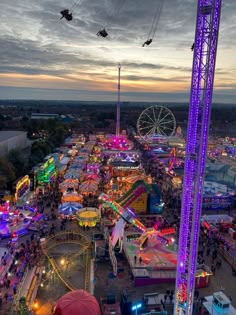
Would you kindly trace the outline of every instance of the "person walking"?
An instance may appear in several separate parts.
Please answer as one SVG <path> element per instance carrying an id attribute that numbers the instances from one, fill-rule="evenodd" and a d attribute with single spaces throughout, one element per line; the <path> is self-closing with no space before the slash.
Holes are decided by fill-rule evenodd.
<path id="1" fill-rule="evenodd" d="M 5 300 L 7 303 L 8 299 L 8 293 L 7 291 L 4 295 Z"/>

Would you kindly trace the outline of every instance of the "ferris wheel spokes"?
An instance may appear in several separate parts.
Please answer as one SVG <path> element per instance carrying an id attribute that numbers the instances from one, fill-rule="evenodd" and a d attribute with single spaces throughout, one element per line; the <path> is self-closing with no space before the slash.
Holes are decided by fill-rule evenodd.
<path id="1" fill-rule="evenodd" d="M 137 124 L 137 130 L 139 134 L 139 135 L 145 139 L 148 137 L 159 135 L 169 136 L 174 134 L 176 126 L 176 123 L 175 118 L 172 112 L 167 108 L 163 106 L 159 105 L 155 105 L 147 108 L 143 111 L 138 119 Z"/>

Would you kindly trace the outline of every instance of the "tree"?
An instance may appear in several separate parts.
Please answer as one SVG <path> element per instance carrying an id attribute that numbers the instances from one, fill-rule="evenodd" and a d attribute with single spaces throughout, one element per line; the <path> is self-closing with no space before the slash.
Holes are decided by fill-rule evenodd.
<path id="1" fill-rule="evenodd" d="M 13 166 L 15 170 L 15 173 L 17 178 L 21 176 L 28 170 L 28 158 L 27 154 L 25 154 L 20 150 L 16 150 L 16 149 L 10 151 L 7 156 L 8 160 Z"/>
<path id="2" fill-rule="evenodd" d="M 32 154 L 37 155 L 39 151 L 43 152 L 43 153 L 44 156 L 48 155 L 51 151 L 51 149 L 49 145 L 46 141 L 42 140 L 38 140 L 40 141 L 36 141 L 32 144 L 31 151 Z"/>
<path id="3" fill-rule="evenodd" d="M 6 188 L 8 184 L 13 182 L 16 178 L 15 170 L 14 167 L 11 162 L 10 162 L 5 158 L 1 157 L 3 158 L 0 158 L 0 183 L 2 186 L 0 187 L 1 189 Z"/>

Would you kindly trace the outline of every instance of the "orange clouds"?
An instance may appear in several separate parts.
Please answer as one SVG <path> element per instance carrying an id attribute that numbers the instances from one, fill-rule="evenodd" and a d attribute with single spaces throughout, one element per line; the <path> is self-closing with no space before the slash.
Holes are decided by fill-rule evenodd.
<path id="1" fill-rule="evenodd" d="M 39 74 L 35 75 L 30 74 L 8 73 L 2 73 L 0 76 L 0 86 L 23 87 L 37 88 L 66 89 L 70 89 L 74 90 L 79 89 L 109 91 L 116 91 L 117 85 L 116 77 L 111 79 L 112 76 L 99 74 L 87 73 L 66 75 L 62 77 L 60 76 Z M 135 78 L 129 79 L 121 79 L 121 90 L 125 92 L 131 91 L 134 92 L 167 92 L 184 91 L 188 90 L 191 83 L 187 80 L 180 81 L 169 78 L 164 79 L 152 77 L 152 78 L 145 77 L 142 80 L 142 76 L 138 77 L 136 73 L 137 79 L 136 81 Z"/>

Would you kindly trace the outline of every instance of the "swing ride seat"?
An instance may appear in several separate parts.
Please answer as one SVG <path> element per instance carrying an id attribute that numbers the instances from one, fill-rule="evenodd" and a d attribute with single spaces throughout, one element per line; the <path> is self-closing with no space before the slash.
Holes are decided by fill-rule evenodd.
<path id="1" fill-rule="evenodd" d="M 62 15 L 61 19 L 65 18 L 67 21 L 71 21 L 73 19 L 72 14 L 71 12 L 70 14 L 68 9 L 66 9 L 61 11 L 60 12 L 61 16 Z"/>
<path id="2" fill-rule="evenodd" d="M 69 14 L 69 10 L 67 9 L 60 11 L 60 14 L 64 15 L 62 16 Z"/>
<path id="3" fill-rule="evenodd" d="M 100 30 L 99 30 L 97 34 L 97 36 L 99 36 L 104 37 L 104 38 L 108 36 L 108 34 L 106 30 L 104 29 Z"/>
<path id="4" fill-rule="evenodd" d="M 150 45 L 152 43 L 152 39 L 148 39 L 150 40 L 146 40 L 142 46 L 143 47 L 145 47 L 145 45 Z"/>
<path id="5" fill-rule="evenodd" d="M 71 21 L 73 19 L 72 14 L 72 13 L 69 14 L 65 16 L 65 17 L 67 21 Z"/>

